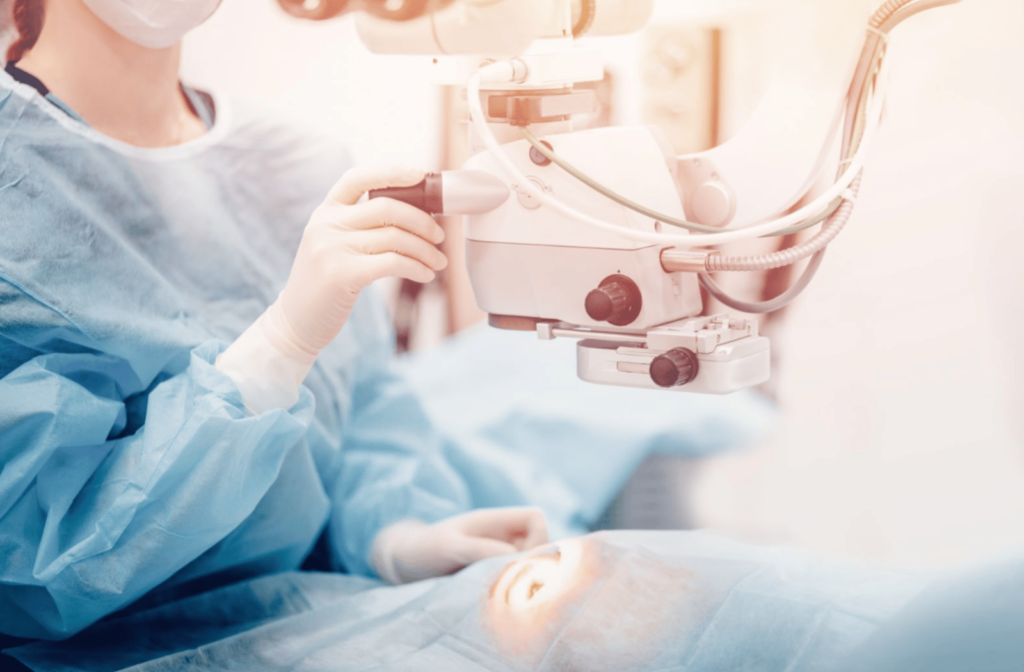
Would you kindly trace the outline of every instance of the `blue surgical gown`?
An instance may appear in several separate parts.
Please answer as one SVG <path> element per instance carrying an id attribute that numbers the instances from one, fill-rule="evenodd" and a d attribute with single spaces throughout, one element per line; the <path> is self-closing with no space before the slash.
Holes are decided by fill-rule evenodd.
<path id="1" fill-rule="evenodd" d="M 323 352 L 292 410 L 247 414 L 234 383 L 214 367 L 215 358 L 266 309 L 282 288 L 308 216 L 351 162 L 344 149 L 297 131 L 265 114 L 218 99 L 216 124 L 204 138 L 173 148 L 139 149 L 105 138 L 0 71 L 0 633 L 27 638 L 64 638 L 158 587 L 215 575 L 245 577 L 298 567 L 326 526 L 334 565 L 356 574 L 371 575 L 366 559 L 373 537 L 385 525 L 410 516 L 433 522 L 470 507 L 466 485 L 443 456 L 443 442 L 392 367 L 390 321 L 379 299 L 364 295 L 338 340 Z"/>

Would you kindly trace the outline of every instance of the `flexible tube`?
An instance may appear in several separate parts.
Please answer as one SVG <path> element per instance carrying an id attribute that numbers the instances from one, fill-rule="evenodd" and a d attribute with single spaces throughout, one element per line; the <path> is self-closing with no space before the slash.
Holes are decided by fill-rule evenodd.
<path id="1" fill-rule="evenodd" d="M 857 114 L 862 105 L 870 81 L 869 72 L 873 64 L 877 63 L 880 53 L 880 49 L 884 46 L 881 42 L 881 36 L 875 33 L 869 33 L 856 68 L 855 73 L 847 99 L 843 136 L 843 141 L 840 156 L 847 157 L 856 139 L 855 127 L 858 123 Z"/>
<path id="2" fill-rule="evenodd" d="M 913 16 L 927 10 L 943 6 L 948 6 L 961 3 L 963 0 L 920 0 L 908 6 L 903 7 L 896 11 L 879 26 L 879 30 L 884 33 L 888 33 L 899 24 Z"/>
<path id="3" fill-rule="evenodd" d="M 879 50 L 884 50 L 885 46 L 883 39 L 890 31 L 905 20 L 918 13 L 939 6 L 959 3 L 961 0 L 899 0 L 889 0 L 876 10 L 869 21 L 871 29 L 855 73 L 854 82 L 862 82 L 867 85 L 866 74 L 872 63 L 879 56 Z M 855 135 L 852 131 L 856 118 L 856 111 L 862 92 L 854 85 L 851 89 L 847 104 L 843 153 L 845 157 L 849 142 L 855 140 Z"/>
<path id="4" fill-rule="evenodd" d="M 621 195 L 597 181 L 559 156 L 524 126 L 520 128 L 522 134 L 535 150 L 575 178 L 618 204 L 645 216 L 663 223 L 699 233 L 722 234 L 723 229 L 690 222 L 653 210 Z M 850 147 L 859 145 L 859 134 L 863 125 L 864 105 L 870 81 L 869 69 L 876 65 L 879 57 L 879 35 L 875 33 L 869 35 L 861 54 L 849 92 L 841 155 L 843 159 L 850 159 Z M 766 236 L 785 236 L 808 229 L 828 219 L 840 206 L 842 199 L 836 198 L 825 211 L 801 223 Z M 930 0 L 930 6 L 937 3 L 950 4 L 961 0 Z M 904 19 L 896 15 L 894 26 Z"/>
<path id="5" fill-rule="evenodd" d="M 478 134 L 501 167 L 517 182 L 518 186 L 547 207 L 564 216 L 632 240 L 654 244 L 672 243 L 692 247 L 715 245 L 755 238 L 771 234 L 800 223 L 826 209 L 833 200 L 842 196 L 863 168 L 867 148 L 876 131 L 881 116 L 883 95 L 876 96 L 863 141 L 843 175 L 834 185 L 810 204 L 782 218 L 742 229 L 702 235 L 680 235 L 652 233 L 632 230 L 591 216 L 573 209 L 539 188 L 522 173 L 505 153 L 488 126 L 483 111 L 481 97 L 481 86 L 484 81 L 496 83 L 514 81 L 512 74 L 519 66 L 506 62 L 498 62 L 487 66 L 473 75 L 468 84 L 468 99 L 471 120 Z"/>
<path id="6" fill-rule="evenodd" d="M 793 286 L 775 298 L 767 301 L 755 302 L 742 301 L 731 296 L 706 272 L 699 274 L 699 282 L 711 296 L 732 309 L 751 314 L 763 314 L 773 312 L 786 306 L 799 296 L 809 285 L 819 269 L 827 249 L 822 249 L 813 255 L 809 264 L 801 276 Z"/>
<path id="7" fill-rule="evenodd" d="M 853 201 L 859 193 L 862 175 L 858 173 L 849 190 L 851 198 L 845 198 L 842 203 L 819 233 L 807 242 L 788 249 L 762 255 L 750 256 L 729 256 L 711 255 L 706 261 L 707 272 L 728 271 L 758 271 L 769 270 L 794 264 L 824 249 L 843 229 L 852 215 L 854 205 Z M 848 131 L 856 136 L 857 130 L 857 123 Z M 872 68 L 867 77 L 875 72 Z"/>
<path id="8" fill-rule="evenodd" d="M 831 214 L 829 222 L 812 240 L 784 251 L 752 257 L 708 257 L 708 270 L 765 270 L 793 264 L 824 249 L 844 227 L 852 214 L 852 201 L 842 199 L 846 188 L 855 195 L 859 188 L 865 150 L 877 130 L 887 78 L 879 73 L 882 84 L 876 92 L 863 136 L 859 129 L 871 79 L 885 49 L 880 34 L 872 34 L 866 42 L 851 88 L 842 156 L 849 156 L 850 147 L 857 147 L 845 171 L 834 186 L 814 202 L 787 217 L 739 230 L 688 236 L 644 233 L 623 228 L 579 212 L 540 190 L 522 174 L 501 149 L 486 123 L 480 97 L 480 84 L 485 79 L 493 82 L 512 81 L 521 70 L 521 65 L 497 62 L 476 74 L 469 83 L 470 114 L 477 132 L 505 170 L 542 203 L 563 215 L 635 240 L 657 243 L 676 241 L 689 247 L 712 245 L 809 228 Z M 889 0 L 872 15 L 870 26 L 884 34 L 911 16 L 934 7 L 957 4 L 960 0 Z M 610 197 L 600 185 L 547 152 L 540 151 L 576 177 Z M 827 211 L 801 223 L 800 218 L 826 200 L 830 201 Z M 647 210 L 631 201 L 626 206 L 641 212 Z M 528 140 L 536 147 L 539 143 L 524 130 Z M 676 220 L 668 223 L 683 225 L 691 223 Z"/>
<path id="9" fill-rule="evenodd" d="M 538 139 L 527 127 L 521 127 L 520 130 L 525 139 L 540 153 L 572 176 L 606 197 L 629 209 L 666 224 L 696 232 L 708 233 L 717 235 L 725 232 L 723 229 L 689 222 L 650 209 L 608 188 L 566 161 Z M 769 235 L 770 236 L 785 236 L 808 229 L 828 219 L 840 206 L 842 199 L 837 197 L 825 211 L 801 223 Z"/>
<path id="10" fill-rule="evenodd" d="M 709 256 L 706 262 L 707 272 L 730 271 L 764 271 L 791 265 L 805 259 L 823 249 L 842 231 L 852 215 L 854 204 L 853 199 L 846 199 L 826 225 L 815 237 L 804 243 L 785 250 L 763 255 L 736 257 L 713 255 Z M 854 198 L 859 192 L 861 178 L 858 174 L 850 188 Z"/>
<path id="11" fill-rule="evenodd" d="M 879 49 L 884 49 L 883 35 L 888 35 L 895 27 L 911 17 L 926 10 L 960 3 L 963 0 L 919 0 L 911 3 L 901 2 L 895 4 L 887 3 L 874 13 L 869 24 L 874 30 L 870 32 L 855 73 L 854 82 L 867 82 L 864 78 L 873 60 L 878 57 Z M 851 88 L 847 106 L 844 135 L 845 139 L 842 155 L 845 156 L 848 149 L 847 143 L 853 139 L 854 135 L 851 130 L 856 118 L 856 109 L 859 103 L 859 92 L 854 84 Z"/>
<path id="12" fill-rule="evenodd" d="M 825 248 L 845 226 L 852 214 L 852 205 L 848 200 L 816 237 L 801 245 L 771 254 L 755 256 L 710 256 L 707 261 L 707 271 L 749 271 L 768 270 L 792 264 Z M 879 31 L 885 34 L 910 17 L 932 8 L 956 4 L 962 0 L 920 0 L 912 4 L 908 1 L 891 0 L 876 13 L 872 20 L 872 26 L 877 24 Z M 855 119 L 861 116 L 849 111 L 863 104 L 873 71 L 871 63 L 877 63 L 885 47 L 879 35 L 874 35 L 866 42 L 862 63 L 868 64 L 862 69 L 858 65 L 858 73 L 851 88 L 852 95 L 857 88 L 857 80 L 863 78 L 863 87 L 856 99 L 851 95 L 851 106 L 848 110 L 848 119 Z M 845 134 L 844 151 L 858 142 L 858 130 L 855 122 L 848 126 Z M 859 175 L 855 190 L 851 185 L 851 192 L 859 192 L 860 180 Z M 843 217 L 839 216 L 847 206 L 849 211 Z M 881 80 L 885 75 L 879 74 Z"/>
<path id="13" fill-rule="evenodd" d="M 559 156 L 540 141 L 527 127 L 523 126 L 520 130 L 525 139 L 530 143 L 533 148 L 573 177 L 606 197 L 627 208 L 663 223 L 697 232 L 711 233 L 718 234 L 723 230 L 717 228 L 686 221 L 650 209 L 616 192 L 595 180 Z"/>
<path id="14" fill-rule="evenodd" d="M 873 14 L 870 20 L 869 25 L 873 28 L 878 29 L 896 12 L 915 0 L 886 0 Z"/>
<path id="15" fill-rule="evenodd" d="M 873 31 L 866 42 L 850 91 L 842 151 L 841 156 L 848 156 L 849 148 L 858 142 L 859 124 L 858 120 L 868 92 L 871 76 L 867 73 L 883 54 L 886 45 L 882 38 L 902 22 L 925 10 L 958 3 L 962 0 L 921 0 L 913 4 L 901 3 L 891 3 L 884 12 L 876 13 L 872 25 L 878 24 L 877 32 Z M 793 301 L 804 291 L 818 271 L 826 249 L 822 247 L 812 258 L 811 263 L 791 289 L 769 301 L 759 302 L 746 302 L 731 296 L 706 272 L 699 275 L 699 282 L 711 295 L 728 307 L 745 312 L 761 314 L 781 309 Z M 738 258 L 715 260 L 714 264 L 732 267 L 742 266 L 745 260 L 755 264 L 766 259 Z"/>

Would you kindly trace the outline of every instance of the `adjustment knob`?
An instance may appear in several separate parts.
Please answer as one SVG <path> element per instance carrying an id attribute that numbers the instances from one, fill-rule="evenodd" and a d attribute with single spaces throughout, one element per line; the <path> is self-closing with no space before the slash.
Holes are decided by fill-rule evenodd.
<path id="1" fill-rule="evenodd" d="M 650 376 L 657 385 L 664 388 L 670 388 L 685 385 L 694 380 L 699 372 L 699 361 L 695 352 L 685 348 L 676 348 L 655 358 L 652 362 L 650 368 Z"/>
<path id="2" fill-rule="evenodd" d="M 642 306 L 642 297 L 638 286 L 630 278 L 620 275 L 615 275 L 605 279 L 598 288 L 590 292 L 586 297 L 585 308 L 589 317 L 596 321 L 609 323 L 616 326 L 625 326 L 635 321 L 639 314 Z"/>
<path id="3" fill-rule="evenodd" d="M 624 315 L 629 310 L 629 296 L 626 290 L 617 282 L 589 292 L 586 301 L 586 309 L 589 316 L 593 319 L 599 321 L 608 321 Z"/>

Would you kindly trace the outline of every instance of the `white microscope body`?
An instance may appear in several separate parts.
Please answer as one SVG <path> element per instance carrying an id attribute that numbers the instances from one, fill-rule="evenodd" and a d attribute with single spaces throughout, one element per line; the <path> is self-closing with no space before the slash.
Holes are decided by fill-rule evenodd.
<path id="1" fill-rule="evenodd" d="M 568 219 L 544 207 L 518 184 L 508 183 L 512 196 L 494 211 L 465 217 L 467 265 L 478 306 L 489 314 L 492 327 L 537 331 L 543 339 L 559 336 L 582 338 L 578 345 L 578 377 L 591 382 L 637 387 L 662 387 L 705 393 L 727 393 L 762 383 L 770 376 L 769 340 L 758 335 L 755 319 L 694 319 L 703 309 L 696 273 L 665 272 L 660 259 L 666 246 L 639 242 Z M 682 219 L 683 205 L 674 172 L 676 158 L 656 128 L 605 128 L 543 137 L 556 152 L 575 165 L 586 165 L 591 176 L 633 200 Z M 656 233 L 663 225 L 605 199 L 550 162 L 546 165 L 526 141 L 505 144 L 502 149 L 538 187 L 558 195 L 563 202 L 625 228 Z M 697 355 L 673 382 L 671 368 L 661 386 L 651 374 L 653 360 L 680 347 Z M 490 154 L 482 151 L 468 161 L 465 168 L 505 176 Z"/>
<path id="2" fill-rule="evenodd" d="M 475 153 L 464 168 L 489 174 L 506 186 L 509 195 L 496 207 L 465 216 L 468 270 L 477 303 L 497 328 L 536 331 L 541 338 L 578 338 L 578 376 L 587 381 L 613 385 L 722 394 L 764 383 L 770 376 L 770 347 L 753 318 L 724 315 L 700 317 L 703 307 L 695 264 L 691 268 L 686 259 L 703 260 L 706 254 L 679 245 L 642 241 L 569 218 L 539 202 L 536 192 L 548 193 L 575 210 L 628 230 L 653 234 L 668 233 L 668 225 L 616 203 L 558 167 L 525 140 L 517 127 L 527 127 L 554 153 L 613 191 L 662 214 L 714 227 L 753 223 L 788 209 L 805 193 L 821 170 L 822 150 L 834 131 L 862 35 L 867 0 L 850 0 L 825 21 L 815 15 L 816 0 L 776 3 L 804 11 L 782 16 L 794 32 L 803 31 L 807 20 L 831 26 L 826 45 L 818 38 L 796 42 L 816 54 L 816 66 L 783 73 L 751 124 L 753 131 L 705 154 L 678 157 L 656 127 L 619 127 L 573 132 L 572 115 L 591 111 L 595 103 L 589 92 L 573 90 L 574 84 L 603 78 L 601 53 L 581 46 L 571 37 L 588 21 L 591 34 L 625 34 L 641 29 L 651 17 L 655 0 L 582 0 L 574 14 L 571 0 L 458 0 L 438 12 L 396 26 L 368 15 L 356 20 L 361 37 L 371 50 L 380 53 L 473 54 L 478 58 L 439 63 L 461 82 L 487 58 L 514 58 L 521 72 L 515 81 L 485 84 L 480 99 L 488 128 L 528 186 L 510 174 L 470 124 L 470 146 Z M 778 128 L 779 109 L 795 111 L 793 128 Z M 780 175 L 780 167 L 796 163 L 796 174 Z"/>

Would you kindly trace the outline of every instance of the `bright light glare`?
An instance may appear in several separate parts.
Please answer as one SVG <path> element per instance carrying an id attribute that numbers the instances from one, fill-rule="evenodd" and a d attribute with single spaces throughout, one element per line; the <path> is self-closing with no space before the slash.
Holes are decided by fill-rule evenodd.
<path id="1" fill-rule="evenodd" d="M 529 610 L 550 601 L 563 593 L 572 584 L 572 580 L 580 563 L 582 550 L 580 542 L 571 541 L 560 544 L 558 548 L 523 559 L 508 569 L 497 591 L 497 597 L 505 602 L 511 610 L 521 612 Z"/>

